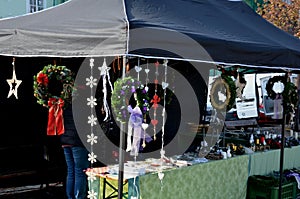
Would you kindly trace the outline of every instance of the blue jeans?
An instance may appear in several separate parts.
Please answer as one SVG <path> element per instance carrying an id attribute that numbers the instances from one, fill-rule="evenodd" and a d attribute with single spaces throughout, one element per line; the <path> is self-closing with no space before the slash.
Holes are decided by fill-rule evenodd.
<path id="1" fill-rule="evenodd" d="M 64 147 L 64 153 L 67 166 L 66 192 L 67 196 L 68 199 L 85 199 L 87 195 L 87 176 L 84 171 L 86 169 L 89 167 L 88 155 L 88 151 L 83 147 L 79 147 L 69 146 L 68 147 Z"/>

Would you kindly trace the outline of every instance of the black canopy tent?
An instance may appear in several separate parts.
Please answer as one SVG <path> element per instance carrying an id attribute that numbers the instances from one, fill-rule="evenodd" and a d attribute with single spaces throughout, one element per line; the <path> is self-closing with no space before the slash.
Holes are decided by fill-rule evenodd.
<path id="1" fill-rule="evenodd" d="M 212 0 L 196 0 L 192 1 L 180 0 L 167 1 L 155 0 L 88 0 L 84 1 L 76 0 L 70 0 L 62 5 L 36 13 L 7 19 L 0 20 L 0 56 L 5 57 L 9 56 L 16 57 L 97 57 L 115 56 L 157 58 L 210 63 L 230 67 L 238 65 L 247 71 L 256 72 L 281 72 L 285 71 L 298 73 L 300 64 L 300 43 L 298 39 L 273 26 L 257 14 L 242 1 Z M 184 43 L 182 39 L 177 39 L 178 34 L 186 36 L 195 42 L 204 49 L 204 53 L 196 50 L 189 43 Z M 156 46 L 163 46 L 167 49 L 155 49 Z M 169 49 L 181 49 L 175 53 Z M 179 53 L 184 52 L 184 57 Z"/>
<path id="2" fill-rule="evenodd" d="M 240 65 L 258 68 L 259 70 L 266 69 L 275 70 L 279 69 L 290 70 L 296 70 L 300 64 L 299 60 L 300 48 L 299 40 L 272 25 L 257 14 L 242 1 L 215 0 L 211 1 L 202 0 L 192 1 L 174 0 L 176 1 L 142 0 L 138 1 L 132 0 L 106 0 L 102 1 L 94 0 L 81 1 L 77 0 L 71 0 L 59 6 L 35 13 L 13 18 L 0 20 L 0 55 L 42 57 L 81 57 L 100 56 L 131 55 L 160 57 L 207 62 L 212 62 L 207 57 L 203 57 L 188 46 L 170 38 L 167 42 L 164 35 L 160 35 L 159 30 L 169 31 L 169 35 L 175 32 L 184 34 L 196 41 L 207 51 L 214 62 L 227 65 Z M 187 51 L 187 57 L 181 57 L 169 52 L 160 52 L 154 49 L 143 49 L 147 45 L 158 46 L 162 43 L 166 46 L 172 45 L 174 49 L 179 47 Z M 155 35 L 135 34 L 136 28 L 144 28 L 155 31 Z"/>

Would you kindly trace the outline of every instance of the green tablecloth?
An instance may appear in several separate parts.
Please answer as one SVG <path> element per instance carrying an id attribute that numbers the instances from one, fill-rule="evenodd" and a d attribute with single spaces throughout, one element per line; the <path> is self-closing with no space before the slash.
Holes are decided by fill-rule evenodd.
<path id="1" fill-rule="evenodd" d="M 280 150 L 269 150 L 271 151 L 263 152 L 257 152 L 250 155 L 249 170 L 249 176 L 254 175 L 266 175 L 271 173 L 274 171 L 279 171 L 280 169 Z M 300 167 L 300 146 L 294 146 L 296 147 L 289 148 L 285 148 L 284 151 L 284 160 L 283 169 L 287 169 L 298 168 Z"/>
<path id="2" fill-rule="evenodd" d="M 219 198 L 234 199 L 241 199 L 246 198 L 249 156 L 248 155 L 244 155 L 229 159 L 213 161 L 192 166 L 168 171 L 165 171 L 162 186 L 157 174 L 149 174 L 139 177 L 140 195 L 142 199 L 197 199 L 195 198 L 204 199 L 215 199 Z"/>
<path id="3" fill-rule="evenodd" d="M 266 152 L 257 152 L 250 155 L 244 155 L 224 160 L 209 161 L 208 163 L 203 163 L 187 167 L 165 171 L 162 185 L 156 173 L 139 176 L 136 183 L 138 186 L 138 192 L 141 199 L 213 199 L 221 198 L 232 199 L 245 199 L 247 192 L 247 181 L 249 176 L 254 175 L 264 175 L 272 173 L 274 171 L 279 171 L 280 165 L 280 150 L 271 150 Z M 289 148 L 284 148 L 284 169 L 300 168 L 300 146 Z M 89 182 L 89 188 L 97 192 L 97 199 L 101 199 L 102 188 L 103 182 L 101 182 L 99 178 L 93 183 Z M 136 192 L 133 188 L 131 178 L 129 181 L 129 185 L 124 187 L 124 192 L 129 192 L 129 196 L 136 196 Z M 113 182 L 117 184 L 117 181 Z"/>

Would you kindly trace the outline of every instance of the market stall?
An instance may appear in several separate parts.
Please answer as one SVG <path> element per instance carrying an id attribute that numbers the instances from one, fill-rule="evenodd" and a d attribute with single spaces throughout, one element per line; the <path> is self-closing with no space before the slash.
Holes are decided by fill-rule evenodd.
<path id="1" fill-rule="evenodd" d="M 207 93 L 206 80 L 210 68 L 215 68 L 225 73 L 235 71 L 242 73 L 269 72 L 298 72 L 300 63 L 300 44 L 299 40 L 278 29 L 263 19 L 243 2 L 227 1 L 126 1 L 111 0 L 103 1 L 90 0 L 86 1 L 72 0 L 57 7 L 37 13 L 0 21 L 0 54 L 7 65 L 11 65 L 14 56 L 17 64 L 19 59 L 31 59 L 38 56 L 40 59 L 51 58 L 59 60 L 82 58 L 88 58 L 80 61 L 82 67 L 78 71 L 78 78 L 75 82 L 84 87 L 82 95 L 90 100 L 87 107 L 86 102 L 78 104 L 88 116 L 95 111 L 91 105 L 97 90 L 97 83 L 103 92 L 100 102 L 103 106 L 103 114 L 101 119 L 90 117 L 88 128 L 83 127 L 85 134 L 81 135 L 90 151 L 90 159 L 93 164 L 101 148 L 97 147 L 105 137 L 102 133 L 95 136 L 94 132 L 102 132 L 100 125 L 110 113 L 109 101 L 112 105 L 118 101 L 108 97 L 114 86 L 121 82 L 119 93 L 111 93 L 111 97 L 121 98 L 122 87 L 127 87 L 122 91 L 134 95 L 131 88 L 123 82 L 130 72 L 136 78 L 128 83 L 136 89 L 136 84 L 145 85 L 143 89 L 146 94 L 152 83 L 151 106 L 159 104 L 163 109 L 161 119 L 154 119 L 154 112 L 151 120 L 143 123 L 139 130 L 148 132 L 150 123 L 155 127 L 157 123 L 162 124 L 160 135 L 162 145 L 153 153 L 164 158 L 172 149 L 172 145 L 164 142 L 169 133 L 176 134 L 178 129 L 165 130 L 166 114 L 165 109 L 174 110 L 177 106 L 167 105 L 165 96 L 170 89 L 180 103 L 182 114 L 182 125 L 190 122 L 201 123 Z M 122 195 L 123 170 L 125 147 L 125 122 L 134 110 L 123 110 L 121 101 L 116 107 L 121 105 L 114 118 L 120 127 L 120 144 L 112 148 L 119 152 L 119 194 Z M 28 69 L 18 67 L 13 73 L 17 74 Z M 172 72 L 178 72 L 175 80 L 176 84 L 172 84 Z M 155 86 L 161 86 L 161 95 L 156 95 Z M 136 147 L 131 157 L 136 159 L 139 151 Z M 151 74 L 153 78 L 150 83 L 146 78 Z M 145 144 L 146 136 L 141 138 L 141 144 Z M 225 110 L 229 102 L 219 108 Z M 115 79 L 109 79 L 116 72 Z M 18 86 L 11 94 L 17 93 Z M 150 137 L 155 138 L 156 131 Z M 156 68 L 162 69 L 157 73 Z M 175 90 L 170 86 L 176 85 Z M 90 80 L 86 84 L 86 77 Z M 229 96 L 225 99 L 230 101 Z M 98 145 L 96 141 L 99 136 Z"/>

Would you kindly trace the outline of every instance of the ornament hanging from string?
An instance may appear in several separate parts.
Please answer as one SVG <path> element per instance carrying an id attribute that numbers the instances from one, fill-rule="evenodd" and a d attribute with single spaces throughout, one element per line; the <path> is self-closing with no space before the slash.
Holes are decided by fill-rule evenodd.
<path id="1" fill-rule="evenodd" d="M 105 121 L 110 118 L 110 111 L 107 100 L 107 80 L 108 82 L 112 93 L 113 89 L 113 87 L 111 81 L 110 82 L 110 77 L 109 73 L 110 67 L 107 66 L 106 62 L 106 58 L 104 58 L 103 65 L 100 67 L 97 68 L 100 70 L 100 77 L 102 78 L 103 86 L 103 87 L 102 91 L 104 96 L 103 97 L 103 109 L 105 113 L 105 118 L 102 120 Z"/>
<path id="2" fill-rule="evenodd" d="M 139 82 L 139 74 L 142 69 L 142 67 L 140 67 L 140 58 L 138 58 L 138 64 L 139 65 L 135 66 L 135 70 L 137 73 L 137 79 Z"/>
<path id="3" fill-rule="evenodd" d="M 18 95 L 17 91 L 18 88 L 22 82 L 22 80 L 18 80 L 16 76 L 15 67 L 15 58 L 13 58 L 12 67 L 13 65 L 13 70 L 12 79 L 8 79 L 6 80 L 9 85 L 10 88 L 7 98 L 11 97 L 12 94 L 14 94 L 15 98 L 18 99 Z"/>
<path id="4" fill-rule="evenodd" d="M 152 121 L 151 119 L 151 123 L 153 126 L 154 136 L 154 140 L 156 140 L 156 127 L 158 123 L 157 117 L 157 113 L 158 103 L 160 102 L 160 98 L 157 94 L 158 88 L 158 79 L 159 73 L 158 71 L 159 63 L 158 60 L 155 64 L 155 78 L 154 82 L 155 86 L 155 90 L 154 94 L 155 93 L 152 100 L 151 99 L 151 103 L 153 103 L 152 107 L 154 108 L 153 117 Z M 148 67 L 148 62 L 147 65 Z"/>
<path id="5" fill-rule="evenodd" d="M 165 112 L 166 104 L 166 90 L 168 86 L 167 79 L 167 66 L 168 60 L 165 59 L 163 63 L 164 69 L 164 80 L 162 83 L 162 87 L 164 91 L 163 93 L 164 97 L 163 98 L 163 103 L 162 120 L 162 143 L 160 153 L 161 166 L 158 173 L 159 180 L 161 181 L 161 191 L 163 188 L 163 181 L 164 175 L 163 171 L 162 166 L 164 160 L 167 159 L 165 155 L 164 144 L 165 125 L 166 119 L 166 110 Z"/>
<path id="6" fill-rule="evenodd" d="M 91 167 L 93 167 L 93 164 L 96 163 L 97 159 L 97 155 L 94 153 L 93 149 L 93 145 L 97 143 L 98 136 L 95 135 L 93 126 L 96 124 L 96 119 L 93 114 L 92 115 L 88 117 L 88 123 L 90 123 L 90 134 L 87 135 L 87 141 L 90 145 L 90 152 L 88 155 L 88 160 L 91 164 Z M 90 98 L 87 98 L 87 106 L 89 106 L 91 110 L 91 114 L 92 113 L 92 109 L 97 105 L 96 100 L 93 96 L 94 96 L 93 87 L 97 86 L 97 79 L 93 77 L 94 59 L 90 57 L 90 71 L 91 73 L 89 78 L 86 78 L 86 86 L 90 87 Z M 96 173 L 92 170 L 89 172 L 87 172 L 89 187 L 91 187 L 91 185 L 96 178 Z M 93 189 L 91 189 L 88 193 L 88 197 L 89 199 L 91 195 L 98 195 L 97 191 Z"/>
<path id="7" fill-rule="evenodd" d="M 242 101 L 243 99 L 243 92 L 246 85 L 246 81 L 244 77 L 243 78 L 243 73 L 242 75 L 240 71 L 239 73 L 239 69 L 237 69 L 237 77 L 235 82 L 236 90 L 236 97 L 241 99 Z"/>
<path id="8" fill-rule="evenodd" d="M 166 110 L 165 112 L 166 104 L 166 90 L 169 84 L 167 82 L 167 68 L 168 60 L 165 59 L 163 64 L 164 68 L 164 81 L 162 83 L 162 87 L 164 91 L 163 94 L 164 98 L 163 96 L 163 103 L 162 120 L 163 120 L 162 123 L 162 145 L 160 154 L 161 156 L 161 160 L 163 160 L 165 158 L 164 141 L 165 128 L 166 116 Z"/>
<path id="9" fill-rule="evenodd" d="M 90 98 L 87 98 L 87 106 L 89 106 L 91 110 L 91 114 L 92 113 L 92 109 L 97 105 L 96 100 L 93 96 L 94 96 L 93 87 L 96 86 L 97 86 L 97 79 L 93 77 L 94 62 L 94 58 L 90 58 L 90 78 L 86 78 L 87 83 L 85 84 L 90 87 Z M 94 131 L 94 127 L 93 129 L 94 123 L 96 121 L 93 121 L 89 119 L 89 123 L 91 124 L 91 129 L 90 134 L 86 137 L 88 137 L 87 142 L 91 144 L 90 152 L 88 155 L 88 159 L 91 163 L 91 165 L 96 162 L 97 156 L 93 151 L 93 144 L 96 143 L 97 143 L 98 136 L 95 136 Z M 92 114 L 89 118 L 93 118 L 96 120 Z"/>
<path id="10" fill-rule="evenodd" d="M 146 130 L 148 127 L 149 126 L 147 122 L 147 116 L 149 112 L 149 101 L 148 92 L 149 88 L 148 85 L 149 77 L 148 79 L 148 74 L 150 70 L 149 69 L 147 64 L 147 68 L 145 70 L 146 76 L 145 80 L 145 84 L 143 88 L 142 89 L 142 93 L 144 94 L 143 103 L 143 111 L 142 109 L 143 115 L 143 121 L 142 125 L 143 131 L 143 140 L 142 147 L 145 148 L 146 146 Z M 138 59 L 138 65 L 140 65 L 140 59 Z M 142 70 L 141 66 L 140 69 Z M 138 75 L 139 77 L 139 72 Z"/>

